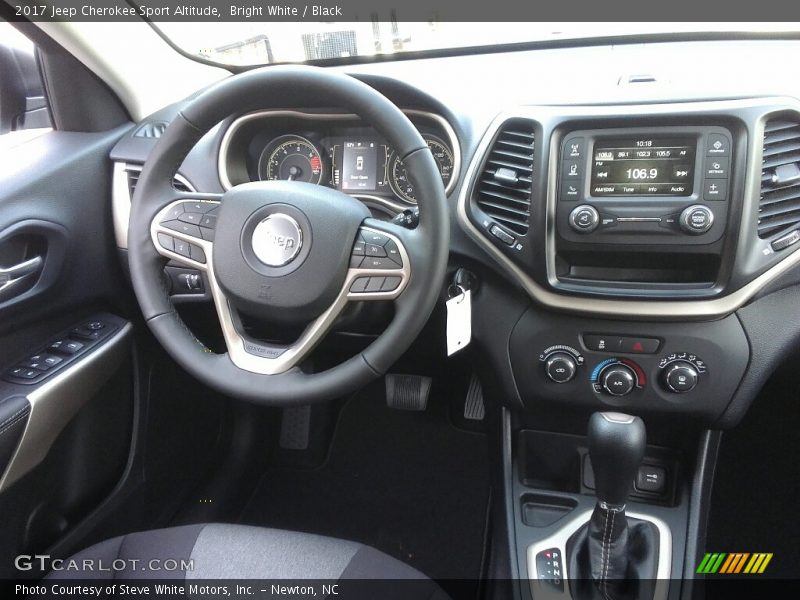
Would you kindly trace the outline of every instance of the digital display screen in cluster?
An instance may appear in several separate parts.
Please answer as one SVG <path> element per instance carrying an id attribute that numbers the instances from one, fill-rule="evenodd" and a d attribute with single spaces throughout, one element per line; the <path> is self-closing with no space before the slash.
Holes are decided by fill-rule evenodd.
<path id="1" fill-rule="evenodd" d="M 599 140 L 594 145 L 590 192 L 592 196 L 648 196 L 652 195 L 689 196 L 693 193 L 696 144 L 695 138 L 651 138 L 644 137 L 631 139 Z"/>
<path id="2" fill-rule="evenodd" d="M 375 191 L 377 184 L 378 166 L 377 162 L 378 152 L 378 144 L 373 141 L 344 141 L 343 146 L 341 169 L 341 190 L 353 192 L 362 191 Z"/>

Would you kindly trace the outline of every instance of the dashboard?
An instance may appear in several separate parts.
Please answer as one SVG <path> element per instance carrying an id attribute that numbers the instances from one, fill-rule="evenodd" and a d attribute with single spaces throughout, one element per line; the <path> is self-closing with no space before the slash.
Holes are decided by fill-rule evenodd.
<path id="1" fill-rule="evenodd" d="M 800 336 L 800 327 L 772 323 L 757 306 L 788 294 L 787 305 L 774 306 L 789 324 L 797 322 L 795 287 L 800 281 L 800 101 L 800 91 L 787 82 L 786 95 L 764 95 L 774 79 L 770 59 L 795 45 L 716 42 L 640 45 L 510 53 L 503 55 L 506 76 L 497 72 L 497 56 L 474 56 L 392 62 L 346 68 L 403 109 L 427 141 L 439 168 L 451 211 L 451 261 L 453 269 L 467 268 L 482 284 L 473 296 L 473 344 L 500 388 L 499 395 L 507 405 L 528 408 L 577 406 L 685 415 L 709 424 L 736 421 L 777 362 L 766 357 L 787 350 Z M 391 218 L 415 205 L 414 187 L 395 152 L 369 124 L 313 98 L 302 106 L 271 106 L 226 120 L 199 141 L 178 170 L 179 181 L 189 190 L 216 192 L 259 179 L 296 179 L 338 189 L 363 201 L 379 218 Z M 136 138 L 135 130 L 112 151 L 116 172 L 114 201 L 118 246 L 124 248 L 133 177 L 155 142 Z M 627 85 L 621 73 L 645 62 L 663 70 L 665 56 L 682 59 L 683 72 L 669 72 L 669 83 Z M 695 60 L 698 53 L 721 59 L 710 73 Z M 168 122 L 181 107 L 179 103 L 147 118 Z M 760 64 L 749 78 L 734 77 L 749 60 Z M 522 85 L 511 73 L 527 73 L 537 85 Z M 586 86 L 566 85 L 566 68 Z M 466 72 L 481 86 L 466 86 Z"/>
<path id="2" fill-rule="evenodd" d="M 303 181 L 333 188 L 358 198 L 379 215 L 391 216 L 416 204 L 414 184 L 405 168 L 401 157 L 374 128 L 364 123 L 356 115 L 333 112 L 287 110 L 258 111 L 242 116 L 229 123 L 221 142 L 218 164 L 220 179 L 225 189 L 250 181 L 269 180 L 288 180 Z M 458 179 L 461 155 L 457 137 L 448 121 L 435 113 L 416 110 L 405 110 L 407 115 L 417 127 L 430 149 L 438 168 L 446 192 L 451 192 Z"/>

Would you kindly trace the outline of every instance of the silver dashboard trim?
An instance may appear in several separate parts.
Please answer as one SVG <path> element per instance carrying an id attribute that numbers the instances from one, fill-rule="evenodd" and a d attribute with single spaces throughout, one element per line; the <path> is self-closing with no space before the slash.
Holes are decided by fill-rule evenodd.
<path id="1" fill-rule="evenodd" d="M 701 300 L 614 300 L 572 296 L 551 291 L 538 283 L 496 247 L 469 219 L 467 209 L 474 181 L 494 136 L 504 122 L 511 118 L 526 118 L 537 122 L 546 117 L 570 117 L 615 116 L 615 109 L 630 111 L 632 106 L 528 106 L 501 113 L 491 123 L 480 142 L 468 166 L 457 204 L 457 220 L 462 229 L 524 289 L 531 298 L 547 308 L 575 313 L 616 318 L 639 318 L 696 320 L 722 318 L 739 309 L 761 289 L 792 268 L 800 264 L 800 248 L 795 249 L 779 262 L 745 285 L 725 296 Z M 748 100 L 734 100 L 636 106 L 636 114 L 659 115 L 680 115 L 681 109 L 694 111 L 735 109 L 768 105 L 774 102 L 800 111 L 800 102 L 790 98 L 757 98 Z M 545 242 L 549 273 L 554 272 L 554 211 L 557 189 L 557 155 L 551 152 L 548 163 L 547 216 L 547 238 Z M 746 188 L 751 189 L 751 174 L 748 172 Z"/>
<path id="2" fill-rule="evenodd" d="M 240 116 L 230 124 L 223 135 L 218 155 L 218 172 L 221 185 L 227 191 L 233 187 L 227 169 L 227 158 L 232 138 L 241 126 L 249 121 L 277 117 L 291 117 L 309 120 L 360 120 L 359 116 L 353 113 L 316 113 L 297 110 L 286 110 L 278 109 L 256 111 Z M 446 195 L 450 194 L 457 184 L 460 175 L 462 155 L 457 135 L 447 119 L 435 113 L 413 109 L 401 109 L 406 116 L 426 118 L 435 122 L 443 129 L 453 154 L 453 172 L 445 190 Z M 353 194 L 353 197 L 368 199 L 398 212 L 411 207 L 416 204 L 395 201 L 377 196 Z"/>
<path id="3" fill-rule="evenodd" d="M 112 192 L 112 217 L 117 248 L 128 249 L 128 233 L 131 205 L 131 198 L 128 181 L 128 171 L 141 172 L 142 166 L 118 161 L 113 163 Z M 191 192 L 197 191 L 188 179 L 178 173 L 173 176 Z"/>
<path id="4" fill-rule="evenodd" d="M 569 539 L 579 528 L 589 521 L 592 514 L 592 510 L 587 510 L 570 520 L 554 534 L 529 546 L 526 552 L 528 576 L 532 595 L 535 600 L 546 598 L 562 600 L 572 599 L 568 584 L 569 576 L 566 555 L 566 546 Z M 672 564 L 672 537 L 670 527 L 662 520 L 653 516 L 635 512 L 626 512 L 627 516 L 654 524 L 659 532 L 659 549 L 654 600 L 666 600 L 668 596 Z M 562 559 L 564 590 L 560 591 L 554 589 L 545 583 L 539 583 L 539 578 L 536 566 L 536 556 L 539 552 L 557 547 L 561 552 Z"/>
<path id="5" fill-rule="evenodd" d="M 0 494 L 36 466 L 44 459 L 58 435 L 85 403 L 89 401 L 122 362 L 129 351 L 129 341 L 134 327 L 127 322 L 122 328 L 86 355 L 34 389 L 26 395 L 30 405 L 30 415 L 21 439 L 0 483 Z"/>

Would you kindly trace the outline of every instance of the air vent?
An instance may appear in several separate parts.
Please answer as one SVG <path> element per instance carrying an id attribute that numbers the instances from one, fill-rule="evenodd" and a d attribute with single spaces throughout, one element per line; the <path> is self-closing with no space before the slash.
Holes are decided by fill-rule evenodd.
<path id="1" fill-rule="evenodd" d="M 134 137 L 149 138 L 160 138 L 168 127 L 168 123 L 163 121 L 155 121 L 153 122 L 145 123 L 134 133 Z"/>
<path id="2" fill-rule="evenodd" d="M 128 186 L 131 199 L 132 198 L 141 173 L 141 168 L 129 167 L 127 168 Z M 177 175 L 173 180 L 173 186 L 177 191 L 186 192 L 196 191 L 181 177 Z"/>
<path id="3" fill-rule="evenodd" d="M 761 192 L 759 208 L 758 234 L 760 238 L 768 238 L 800 227 L 800 122 L 777 117 L 767 122 L 764 136 Z"/>
<path id="4" fill-rule="evenodd" d="M 529 228 L 535 143 L 534 122 L 524 119 L 513 119 L 504 123 L 490 149 L 473 196 L 479 207 L 490 217 L 518 235 L 525 235 Z"/>

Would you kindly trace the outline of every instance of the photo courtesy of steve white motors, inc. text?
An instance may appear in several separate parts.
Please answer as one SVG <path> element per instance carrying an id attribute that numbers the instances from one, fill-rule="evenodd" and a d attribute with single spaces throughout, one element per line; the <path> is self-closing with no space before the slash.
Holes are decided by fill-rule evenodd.
<path id="1" fill-rule="evenodd" d="M 194 5 L 158 6 L 145 5 L 133 6 L 105 6 L 99 2 L 95 4 L 85 4 L 80 6 L 34 5 L 18 5 L 14 7 L 17 17 L 52 19 L 102 18 L 106 19 L 139 17 L 150 18 L 195 17 L 237 18 L 245 20 L 266 17 L 294 17 L 298 19 L 320 17 L 333 17 L 342 16 L 342 8 L 338 5 L 323 5 L 313 4 L 298 6 L 279 4 L 232 4 L 228 6 Z"/>
<path id="2" fill-rule="evenodd" d="M 175 584 L 170 583 L 156 584 L 146 583 L 124 584 L 120 583 L 110 584 L 72 584 L 58 583 L 33 585 L 15 584 L 15 594 L 28 597 L 47 596 L 90 597 L 106 598 L 112 596 L 141 597 L 153 595 L 167 597 L 183 596 L 196 598 L 204 596 L 215 597 L 231 596 L 237 598 L 259 594 L 271 597 L 275 596 L 328 597 L 340 595 L 340 585 L 333 582 L 328 584 L 302 584 L 288 585 L 284 583 L 254 586 L 241 584 L 228 585 L 224 584 L 193 583 Z"/>

